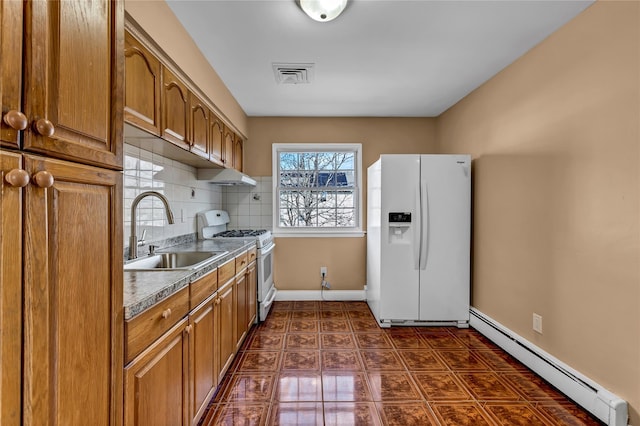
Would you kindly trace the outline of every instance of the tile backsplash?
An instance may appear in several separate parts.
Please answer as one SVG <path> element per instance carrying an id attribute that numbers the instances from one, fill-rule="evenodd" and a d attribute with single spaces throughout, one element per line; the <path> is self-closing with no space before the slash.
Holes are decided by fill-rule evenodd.
<path id="1" fill-rule="evenodd" d="M 145 241 L 150 242 L 157 242 L 197 233 L 196 213 L 211 209 L 223 209 L 228 211 L 230 218 L 229 229 L 254 228 L 272 229 L 272 177 L 253 177 L 257 182 L 256 187 L 242 186 L 220 186 L 197 180 L 195 168 L 125 143 L 123 176 L 124 180 L 124 236 L 123 243 L 126 248 L 129 244 L 131 221 L 131 205 L 135 197 L 144 191 L 156 191 L 162 194 L 168 199 L 175 218 L 175 224 L 169 225 L 166 218 L 162 202 L 154 196 L 142 199 L 138 205 L 136 219 L 138 239 L 146 229 Z"/>
<path id="2" fill-rule="evenodd" d="M 222 208 L 223 188 L 197 179 L 195 168 L 150 152 L 125 144 L 124 173 L 124 245 L 128 247 L 131 224 L 131 205 L 134 198 L 144 191 L 156 191 L 168 198 L 175 220 L 175 224 L 168 224 L 162 202 L 153 196 L 142 199 L 138 205 L 136 217 L 138 239 L 144 230 L 148 231 L 145 238 L 148 243 L 197 232 L 196 213 L 205 210 Z"/>
<path id="3" fill-rule="evenodd" d="M 257 183 L 255 187 L 243 186 L 234 186 L 224 187 L 223 194 L 223 208 L 229 213 L 230 219 L 229 229 L 272 229 L 272 177 L 253 177 Z"/>

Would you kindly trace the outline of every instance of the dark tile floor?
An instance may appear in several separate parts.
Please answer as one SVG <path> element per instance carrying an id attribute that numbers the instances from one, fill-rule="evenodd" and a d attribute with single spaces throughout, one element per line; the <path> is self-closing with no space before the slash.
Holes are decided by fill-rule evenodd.
<path id="1" fill-rule="evenodd" d="M 443 327 L 403 327 L 379 329 L 365 302 L 277 302 L 266 321 L 253 328 L 202 420 L 201 425 L 451 425 L 596 425 L 601 424 L 540 378 L 474 330 Z"/>

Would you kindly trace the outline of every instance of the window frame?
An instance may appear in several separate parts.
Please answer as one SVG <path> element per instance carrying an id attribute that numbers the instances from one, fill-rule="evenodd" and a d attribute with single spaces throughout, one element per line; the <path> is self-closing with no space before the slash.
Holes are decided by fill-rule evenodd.
<path id="1" fill-rule="evenodd" d="M 362 144 L 358 143 L 272 143 L 272 209 L 273 213 L 272 226 L 272 232 L 275 237 L 364 237 L 363 226 L 363 215 L 364 203 L 362 191 Z M 355 203 L 354 203 L 356 226 L 347 228 L 329 227 L 280 227 L 280 199 L 279 195 L 280 185 L 280 173 L 279 154 L 283 152 L 335 152 L 337 151 L 349 151 L 355 154 L 354 168 L 356 188 L 354 188 Z"/>

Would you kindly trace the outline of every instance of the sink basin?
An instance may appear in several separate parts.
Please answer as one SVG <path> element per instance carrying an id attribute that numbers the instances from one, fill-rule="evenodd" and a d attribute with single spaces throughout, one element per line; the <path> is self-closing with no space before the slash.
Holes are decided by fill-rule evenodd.
<path id="1" fill-rule="evenodd" d="M 189 270 L 198 268 L 227 254 L 227 251 L 220 251 L 218 252 L 170 252 L 158 253 L 154 255 L 129 261 L 124 266 L 124 270 L 146 271 L 151 270 Z"/>

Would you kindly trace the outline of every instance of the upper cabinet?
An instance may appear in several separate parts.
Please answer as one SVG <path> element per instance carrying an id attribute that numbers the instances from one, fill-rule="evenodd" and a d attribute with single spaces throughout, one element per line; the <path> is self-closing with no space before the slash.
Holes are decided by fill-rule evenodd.
<path id="1" fill-rule="evenodd" d="M 2 32 L 10 32 L 9 56 L 2 52 L 3 85 L 13 94 L 22 77 L 22 112 L 27 120 L 13 120 L 10 113 L 16 106 L 15 100 L 5 107 L 3 94 L 3 122 L 17 122 L 28 131 L 23 132 L 22 149 L 74 161 L 120 169 L 122 162 L 122 61 L 118 59 L 123 55 L 123 2 L 97 1 L 48 1 L 28 2 L 2 1 L 2 8 L 13 14 L 19 13 L 17 3 L 22 3 L 24 8 L 24 26 L 9 25 L 13 30 L 2 27 Z M 11 75 L 4 75 L 7 58 L 19 61 L 6 67 L 17 69 L 21 58 L 14 53 L 18 43 L 15 32 L 24 29 L 22 73 L 13 71 Z"/>
<path id="2" fill-rule="evenodd" d="M 239 171 L 243 172 L 243 139 L 239 135 L 235 135 L 235 138 L 233 148 L 233 168 Z"/>
<path id="3" fill-rule="evenodd" d="M 139 42 L 127 32 L 125 36 L 125 97 L 124 118 L 128 122 L 155 135 L 160 136 L 160 110 L 161 70 L 160 61 L 154 56 Z"/>
<path id="4" fill-rule="evenodd" d="M 210 115 L 208 107 L 195 94 L 191 93 L 189 95 L 190 100 L 189 104 L 190 108 L 190 132 L 191 152 L 204 158 L 209 159 L 209 125 Z"/>
<path id="5" fill-rule="evenodd" d="M 177 66 L 132 23 L 130 23 L 131 32 L 125 31 L 125 90 L 124 121 L 132 126 L 125 127 L 127 142 L 149 151 L 158 152 L 165 156 L 199 168 L 235 168 L 242 171 L 242 161 L 243 139 L 222 119 L 223 115 L 217 112 L 205 95 L 181 72 Z M 149 133 L 159 138 L 149 138 Z M 3 27 L 3 43 L 6 38 Z"/>
<path id="6" fill-rule="evenodd" d="M 189 93 L 184 83 L 177 78 L 169 69 L 163 66 L 163 78 L 161 99 L 162 105 L 162 137 L 172 143 L 184 149 L 189 149 Z"/>
<path id="7" fill-rule="evenodd" d="M 210 112 L 210 129 L 209 133 L 210 139 L 210 160 L 215 163 L 219 165 L 224 165 L 223 158 L 224 125 L 221 119 L 214 114 Z"/>
<path id="8" fill-rule="evenodd" d="M 20 132 L 27 127 L 28 121 L 22 110 L 21 91 L 23 23 L 23 1 L 0 1 L 0 59 L 0 76 L 1 80 L 0 89 L 0 98 L 2 102 L 2 121 L 0 121 L 0 145 L 18 148 Z"/>

